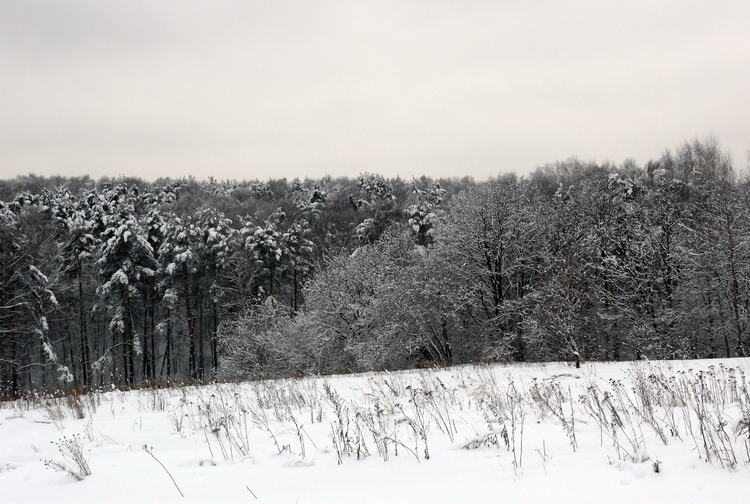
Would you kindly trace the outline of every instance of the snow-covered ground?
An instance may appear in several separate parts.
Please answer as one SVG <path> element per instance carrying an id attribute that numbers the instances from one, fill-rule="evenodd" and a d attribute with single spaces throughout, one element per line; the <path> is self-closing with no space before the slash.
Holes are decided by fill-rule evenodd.
<path id="1" fill-rule="evenodd" d="M 174 502 L 345 503 L 427 502 L 432 504 L 464 502 L 647 503 L 747 503 L 750 484 L 750 398 L 745 376 L 750 374 L 749 359 L 729 360 L 584 364 L 580 370 L 565 364 L 506 366 L 467 366 L 442 369 L 122 392 L 115 390 L 72 399 L 43 399 L 0 404 L 0 503 Z M 83 460 L 72 460 L 79 449 Z"/>

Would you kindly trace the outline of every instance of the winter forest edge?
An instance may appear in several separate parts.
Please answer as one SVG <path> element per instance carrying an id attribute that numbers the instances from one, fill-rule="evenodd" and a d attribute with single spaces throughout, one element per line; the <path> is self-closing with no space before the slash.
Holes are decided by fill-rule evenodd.
<path id="1" fill-rule="evenodd" d="M 28 391 L 254 376 L 292 376 L 491 361 L 605 360 L 745 357 L 750 341 L 748 330 L 750 298 L 750 182 L 737 174 L 715 139 L 689 141 L 641 167 L 629 160 L 619 166 L 572 159 L 540 167 L 528 176 L 505 175 L 486 181 L 422 178 L 409 181 L 365 173 L 354 179 L 235 181 L 158 180 L 20 177 L 0 183 L 0 398 L 16 398 Z"/>

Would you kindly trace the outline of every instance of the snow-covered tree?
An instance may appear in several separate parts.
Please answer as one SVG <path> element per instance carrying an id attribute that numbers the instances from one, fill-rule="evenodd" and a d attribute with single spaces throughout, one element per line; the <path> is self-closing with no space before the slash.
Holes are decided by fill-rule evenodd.
<path id="1" fill-rule="evenodd" d="M 99 237 L 95 235 L 95 223 L 92 219 L 89 205 L 77 199 L 69 191 L 65 190 L 57 193 L 54 198 L 53 215 L 58 216 L 58 221 L 66 231 L 66 237 L 61 252 L 63 260 L 63 273 L 75 283 L 75 291 L 77 295 L 79 335 L 79 347 L 81 367 L 81 383 L 84 387 L 91 384 L 91 349 L 89 339 L 88 308 L 87 299 L 90 295 L 94 264 L 100 241 Z"/>
<path id="2" fill-rule="evenodd" d="M 46 217 L 38 207 L 23 205 L 10 205 L 1 204 L 0 209 L 0 309 L 0 388 L 3 395 L 18 397 L 23 387 L 46 386 L 47 369 L 48 365 L 54 366 L 57 380 L 62 383 L 70 382 L 72 378 L 69 368 L 58 354 L 53 336 L 50 332 L 50 316 L 60 308 L 54 290 L 60 286 L 59 276 L 60 258 L 57 252 L 57 233 L 47 233 L 45 229 Z M 33 383 L 32 373 L 37 366 L 42 366 L 39 382 Z"/>
<path id="3" fill-rule="evenodd" d="M 300 288 L 305 279 L 313 271 L 313 262 L 312 258 L 314 243 L 308 238 L 311 232 L 307 220 L 301 219 L 296 222 L 286 231 L 281 235 L 281 245 L 286 262 L 285 268 L 291 278 L 292 285 L 291 292 L 291 302 L 292 312 L 295 313 L 299 310 L 300 304 Z"/>
<path id="4" fill-rule="evenodd" d="M 355 233 L 360 243 L 365 244 L 374 243 L 391 223 L 399 221 L 402 212 L 398 205 L 398 199 L 395 194 L 393 185 L 382 176 L 369 173 L 365 173 L 359 176 L 358 186 L 364 194 L 364 198 L 355 201 L 350 195 L 351 204 L 362 212 L 366 218 L 356 227 Z"/>
<path id="5" fill-rule="evenodd" d="M 241 230 L 241 234 L 246 237 L 244 245 L 247 250 L 251 251 L 255 260 L 264 270 L 267 288 L 263 294 L 273 297 L 277 271 L 280 267 L 284 250 L 282 244 L 282 233 L 279 229 L 280 224 L 285 220 L 285 213 L 278 209 L 264 223 L 253 228 L 247 225 Z"/>
<path id="6" fill-rule="evenodd" d="M 134 213 L 139 192 L 121 185 L 107 192 L 105 197 L 108 205 L 104 221 L 106 227 L 102 233 L 102 243 L 97 262 L 102 283 L 98 289 L 99 296 L 104 300 L 111 314 L 109 326 L 111 333 L 121 339 L 112 346 L 122 346 L 124 379 L 129 383 L 135 382 L 135 355 L 142 351 L 142 345 L 135 326 L 135 300 L 141 295 L 143 282 L 155 275 L 157 267 L 153 246 L 149 242 L 145 228 Z"/>
<path id="7" fill-rule="evenodd" d="M 178 297 L 183 305 L 187 331 L 186 336 L 188 343 L 188 359 L 189 373 L 192 378 L 198 378 L 197 358 L 195 337 L 196 331 L 195 296 L 196 280 L 195 276 L 199 268 L 197 249 L 202 238 L 203 232 L 190 216 L 181 218 L 173 214 L 166 217 L 166 224 L 164 228 L 164 239 L 158 251 L 158 258 L 165 274 L 162 287 L 165 301 L 169 302 Z"/>
<path id="8" fill-rule="evenodd" d="M 201 209 L 196 215 L 196 225 L 202 233 L 196 246 L 197 264 L 198 294 L 196 302 L 198 310 L 198 378 L 204 378 L 205 359 L 204 355 L 205 343 L 205 320 L 209 317 L 204 317 L 204 304 L 208 304 L 211 322 L 210 327 L 211 364 L 214 373 L 218 366 L 217 332 L 220 323 L 219 316 L 219 300 L 222 295 L 219 276 L 222 274 L 231 250 L 231 242 L 235 232 L 231 226 L 232 221 L 225 217 L 223 213 L 213 209 Z"/>
<path id="9" fill-rule="evenodd" d="M 467 330 L 471 326 L 478 358 L 482 356 L 496 358 L 512 356 L 519 359 L 524 359 L 523 314 L 526 297 L 536 275 L 537 252 L 530 248 L 534 236 L 538 233 L 533 215 L 526 210 L 523 192 L 514 177 L 483 184 L 465 191 L 454 198 L 450 215 L 440 227 L 434 250 L 444 266 L 443 274 L 456 310 L 460 310 Z"/>
<path id="10" fill-rule="evenodd" d="M 437 183 L 426 189 L 419 189 L 415 182 L 413 185 L 413 191 L 417 198 L 418 202 L 409 206 L 407 209 L 408 222 L 416 237 L 416 243 L 421 246 L 427 247 L 434 241 L 433 230 L 437 219 L 435 209 L 441 204 L 446 191 Z"/>

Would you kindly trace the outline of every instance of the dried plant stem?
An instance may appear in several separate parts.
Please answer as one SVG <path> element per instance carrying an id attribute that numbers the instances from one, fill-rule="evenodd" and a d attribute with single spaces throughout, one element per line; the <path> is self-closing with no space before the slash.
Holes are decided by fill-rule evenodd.
<path id="1" fill-rule="evenodd" d="M 152 452 L 152 448 L 144 444 L 143 448 L 153 459 L 159 463 L 168 475 L 172 481 L 174 485 L 180 494 L 183 498 L 185 497 L 183 493 L 177 484 L 175 480 L 171 474 L 161 461 L 158 460 Z"/>

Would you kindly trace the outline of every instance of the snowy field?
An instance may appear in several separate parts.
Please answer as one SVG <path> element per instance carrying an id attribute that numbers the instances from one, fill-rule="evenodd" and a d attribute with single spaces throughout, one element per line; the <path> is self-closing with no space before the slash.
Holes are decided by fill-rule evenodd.
<path id="1" fill-rule="evenodd" d="M 750 359 L 729 360 L 584 364 L 580 370 L 564 364 L 509 366 L 467 366 L 444 369 L 228 384 L 124 392 L 115 390 L 74 398 L 43 398 L 0 404 L 0 503 L 180 502 L 295 503 L 487 503 L 491 502 L 558 503 L 746 503 L 750 486 Z"/>

